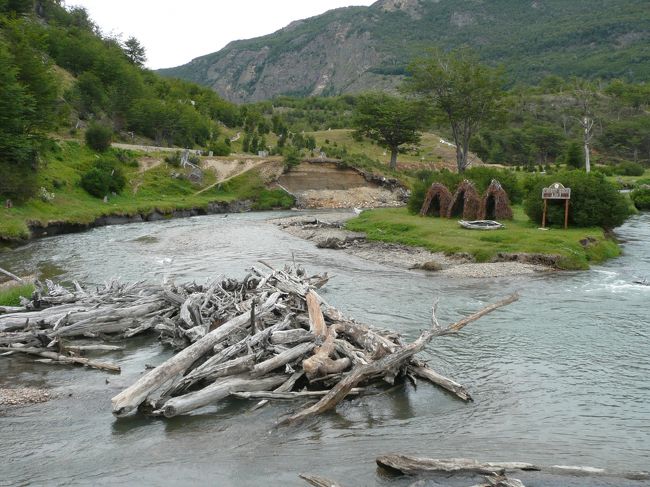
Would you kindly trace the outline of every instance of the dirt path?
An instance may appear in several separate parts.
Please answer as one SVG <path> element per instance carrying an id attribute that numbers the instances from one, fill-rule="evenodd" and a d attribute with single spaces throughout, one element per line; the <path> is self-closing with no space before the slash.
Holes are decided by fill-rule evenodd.
<path id="1" fill-rule="evenodd" d="M 209 158 L 202 161 L 202 169 L 212 169 L 217 176 L 217 180 L 212 184 L 194 194 L 200 194 L 211 189 L 216 186 L 225 182 L 253 169 L 272 163 L 277 161 L 266 159 L 255 159 L 251 158 L 243 159 L 213 159 Z"/>

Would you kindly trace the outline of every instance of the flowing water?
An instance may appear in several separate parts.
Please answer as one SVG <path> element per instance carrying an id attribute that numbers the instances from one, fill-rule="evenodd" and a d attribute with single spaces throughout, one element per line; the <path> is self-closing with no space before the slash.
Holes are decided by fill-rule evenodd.
<path id="1" fill-rule="evenodd" d="M 141 375 L 147 364 L 160 364 L 170 354 L 149 337 L 130 342 L 127 350 L 109 357 L 122 365 L 122 375 L 32 363 L 24 358 L 0 358 L 0 387 L 21 384 L 52 389 L 57 398 L 48 403 L 0 411 L 0 485 L 169 485 L 200 484 L 224 486 L 306 485 L 296 477 L 300 471 L 326 475 L 348 486 L 406 486 L 410 480 L 385 478 L 373 465 L 377 454 L 396 452 L 436 457 L 467 457 L 490 461 L 526 461 L 540 464 L 589 465 L 619 471 L 650 470 L 650 287 L 633 284 L 635 278 L 650 277 L 650 213 L 635 217 L 616 231 L 624 246 L 624 255 L 589 271 L 477 280 L 447 278 L 375 264 L 334 250 L 320 250 L 265 223 L 273 215 L 251 213 L 109 227 L 36 241 L 24 247 L 0 254 L 0 266 L 20 272 L 33 271 L 97 284 L 114 275 L 126 280 L 204 280 L 219 274 L 242 276 L 259 258 L 281 264 L 294 258 L 311 272 L 326 271 L 335 276 L 323 292 L 328 301 L 358 319 L 414 337 L 429 324 L 431 304 L 439 297 L 439 321 L 449 322 L 517 290 L 521 300 L 467 327 L 459 336 L 438 338 L 424 355 L 435 368 L 468 386 L 476 401 L 467 405 L 424 383 L 405 384 L 379 395 L 344 401 L 336 411 L 299 426 L 275 428 L 274 423 L 293 406 L 283 403 L 247 413 L 250 403 L 236 400 L 170 420 L 137 417 L 118 421 L 110 415 L 110 398 Z M 646 485 L 639 481 L 533 478 L 531 485 Z M 455 485 L 451 479 L 437 479 L 426 485 Z"/>

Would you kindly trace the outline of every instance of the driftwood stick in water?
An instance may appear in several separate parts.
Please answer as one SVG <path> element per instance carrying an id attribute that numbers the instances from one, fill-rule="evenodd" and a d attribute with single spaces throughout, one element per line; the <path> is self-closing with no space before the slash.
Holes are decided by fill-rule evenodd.
<path id="1" fill-rule="evenodd" d="M 410 365 L 408 369 L 412 374 L 428 381 L 436 385 L 449 392 L 458 398 L 464 401 L 473 401 L 471 396 L 464 386 L 436 372 L 419 361 L 413 361 L 418 365 Z"/>
<path id="2" fill-rule="evenodd" d="M 52 360 L 57 363 L 64 364 L 68 364 L 83 365 L 89 367 L 112 372 L 120 372 L 121 368 L 117 365 L 110 363 L 97 361 L 79 357 L 72 357 L 60 354 L 55 352 L 37 348 L 20 348 L 0 347 L 0 353 L 5 352 L 19 352 L 41 357 Z"/>
<path id="3" fill-rule="evenodd" d="M 21 284 L 26 284 L 26 283 L 23 279 L 8 271 L 2 268 L 0 268 L 0 273 L 4 274 L 14 280 L 20 283 Z"/>
<path id="4" fill-rule="evenodd" d="M 378 466 L 406 474 L 414 474 L 428 472 L 443 472 L 447 473 L 458 472 L 467 472 L 487 475 L 491 475 L 495 474 L 502 475 L 507 471 L 521 470 L 528 471 L 539 471 L 540 468 L 532 464 L 526 463 L 510 462 L 494 463 L 490 462 L 482 463 L 469 459 L 458 458 L 444 459 L 438 459 L 418 457 L 406 455 L 389 454 L 377 457 L 376 462 Z"/>
<path id="5" fill-rule="evenodd" d="M 308 474 L 299 474 L 299 477 L 304 480 L 311 485 L 317 487 L 342 487 L 340 484 L 324 477 Z"/>

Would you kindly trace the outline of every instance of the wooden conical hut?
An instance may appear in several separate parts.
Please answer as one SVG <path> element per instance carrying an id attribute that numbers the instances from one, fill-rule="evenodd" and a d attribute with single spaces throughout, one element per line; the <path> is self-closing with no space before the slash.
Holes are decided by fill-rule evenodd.
<path id="1" fill-rule="evenodd" d="M 464 180 L 458 187 L 453 196 L 447 212 L 448 218 L 456 218 L 460 217 L 465 220 L 476 220 L 480 214 L 481 208 L 481 199 L 473 183 L 468 180 Z"/>
<path id="2" fill-rule="evenodd" d="M 480 219 L 498 220 L 509 219 L 513 219 L 513 213 L 508 196 L 505 190 L 498 181 L 493 179 L 486 191 L 482 200 L 480 216 Z"/>
<path id="3" fill-rule="evenodd" d="M 447 217 L 448 209 L 452 199 L 452 194 L 445 185 L 436 182 L 432 184 L 427 192 L 422 206 L 420 212 L 420 216 L 430 216 Z"/>

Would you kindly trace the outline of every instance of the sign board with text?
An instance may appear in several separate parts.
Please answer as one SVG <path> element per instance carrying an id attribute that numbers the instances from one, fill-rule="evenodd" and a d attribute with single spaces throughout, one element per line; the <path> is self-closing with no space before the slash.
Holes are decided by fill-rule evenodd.
<path id="1" fill-rule="evenodd" d="M 560 183 L 555 183 L 547 188 L 543 188 L 542 193 L 542 199 L 559 199 L 566 200 L 570 199 L 571 195 L 571 188 L 566 188 Z"/>

